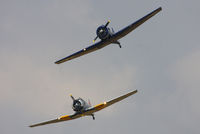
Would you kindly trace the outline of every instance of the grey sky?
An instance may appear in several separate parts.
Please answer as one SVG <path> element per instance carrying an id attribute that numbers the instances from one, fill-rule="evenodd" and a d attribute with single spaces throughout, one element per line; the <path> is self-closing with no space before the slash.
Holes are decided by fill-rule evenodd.
<path id="1" fill-rule="evenodd" d="M 60 0 L 34 0 L 30 1 L 24 0 L 13 1 L 9 0 L 0 0 L 0 82 L 1 80 L 0 89 L 0 134 L 9 134 L 13 133 L 18 134 L 36 134 L 91 133 L 100 134 L 104 133 L 127 134 L 158 134 L 179 133 L 186 134 L 190 133 L 195 134 L 200 134 L 200 112 L 199 100 L 200 89 L 200 50 L 199 41 L 200 29 L 199 6 L 200 2 L 197 0 L 175 0 L 171 1 L 157 0 L 125 0 L 121 1 L 111 0 L 91 1 L 93 0 L 70 0 L 64 1 Z M 95 34 L 96 29 L 99 25 L 104 24 L 109 18 L 111 21 L 110 25 L 116 31 L 133 22 L 160 6 L 164 9 L 158 14 L 121 40 L 122 49 L 115 45 L 111 45 L 98 51 L 60 65 L 55 65 L 54 61 L 64 57 L 91 44 Z M 73 113 L 71 106 L 72 101 L 68 94 L 72 94 L 76 97 L 89 98 L 93 105 L 97 104 L 103 101 L 109 100 L 137 88 L 139 92 L 135 95 L 96 114 L 96 119 L 94 122 L 91 117 L 86 117 L 69 122 L 65 122 L 36 128 L 27 128 L 29 124 L 56 118 L 61 115 Z"/>

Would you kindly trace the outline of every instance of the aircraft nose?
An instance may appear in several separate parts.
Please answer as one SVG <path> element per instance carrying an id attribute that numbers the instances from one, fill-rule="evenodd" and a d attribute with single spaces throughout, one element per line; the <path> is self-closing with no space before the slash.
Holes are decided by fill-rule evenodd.
<path id="1" fill-rule="evenodd" d="M 100 31 L 102 34 L 103 30 L 103 29 L 101 29 Z"/>

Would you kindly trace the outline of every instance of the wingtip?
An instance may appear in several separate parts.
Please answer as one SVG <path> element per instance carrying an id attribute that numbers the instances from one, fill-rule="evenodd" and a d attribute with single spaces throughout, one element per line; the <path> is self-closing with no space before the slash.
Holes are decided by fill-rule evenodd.
<path id="1" fill-rule="evenodd" d="M 137 88 L 136 90 L 132 91 L 132 93 L 137 93 L 138 92 Z"/>
<path id="2" fill-rule="evenodd" d="M 60 64 L 62 62 L 59 61 L 57 61 L 53 63 L 57 64 Z"/>
<path id="3" fill-rule="evenodd" d="M 162 7 L 159 7 L 157 10 L 161 11 L 162 9 Z"/>

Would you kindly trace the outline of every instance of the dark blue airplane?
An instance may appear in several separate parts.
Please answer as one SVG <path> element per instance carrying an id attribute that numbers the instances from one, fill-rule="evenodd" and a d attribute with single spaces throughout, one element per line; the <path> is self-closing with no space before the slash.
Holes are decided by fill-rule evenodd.
<path id="1" fill-rule="evenodd" d="M 118 44 L 121 49 L 121 47 L 120 42 L 118 40 L 125 36 L 132 31 L 149 19 L 155 15 L 163 9 L 160 7 L 145 16 L 142 18 L 133 23 L 121 30 L 116 33 L 114 33 L 114 30 L 107 27 L 110 22 L 109 20 L 105 25 L 103 25 L 99 26 L 96 31 L 97 36 L 95 38 L 93 41 L 94 43 L 96 39 L 99 38 L 102 40 L 92 45 L 77 52 L 73 54 L 55 62 L 55 64 L 59 64 L 73 59 L 89 53 L 95 51 L 104 47 L 112 43 L 117 44 Z"/>

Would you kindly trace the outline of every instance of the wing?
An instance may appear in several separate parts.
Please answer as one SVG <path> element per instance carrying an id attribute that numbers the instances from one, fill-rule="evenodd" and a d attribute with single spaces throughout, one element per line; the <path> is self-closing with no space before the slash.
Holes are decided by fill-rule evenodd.
<path id="1" fill-rule="evenodd" d="M 53 120 L 48 121 L 36 124 L 31 125 L 28 127 L 35 127 L 44 125 L 49 124 L 60 122 L 65 121 L 71 120 L 81 117 L 81 115 L 79 114 L 76 114 L 72 115 L 65 115 Z"/>
<path id="2" fill-rule="evenodd" d="M 163 9 L 160 7 L 158 8 L 145 16 L 133 23 L 121 30 L 115 34 L 113 36 L 114 39 L 117 40 L 125 36 L 132 31 L 142 24 L 149 19 L 155 15 Z"/>
<path id="3" fill-rule="evenodd" d="M 111 42 L 105 41 L 100 41 L 92 45 L 77 52 L 73 54 L 62 59 L 55 62 L 55 64 L 60 64 L 64 62 L 68 61 L 81 56 L 97 50 L 109 44 Z"/>
<path id="4" fill-rule="evenodd" d="M 122 100 L 138 92 L 136 91 L 138 90 L 135 90 L 119 97 L 107 102 L 101 103 L 97 105 L 92 108 L 88 109 L 86 113 L 84 113 L 89 115 L 93 113 L 103 109 L 109 106 Z"/>

